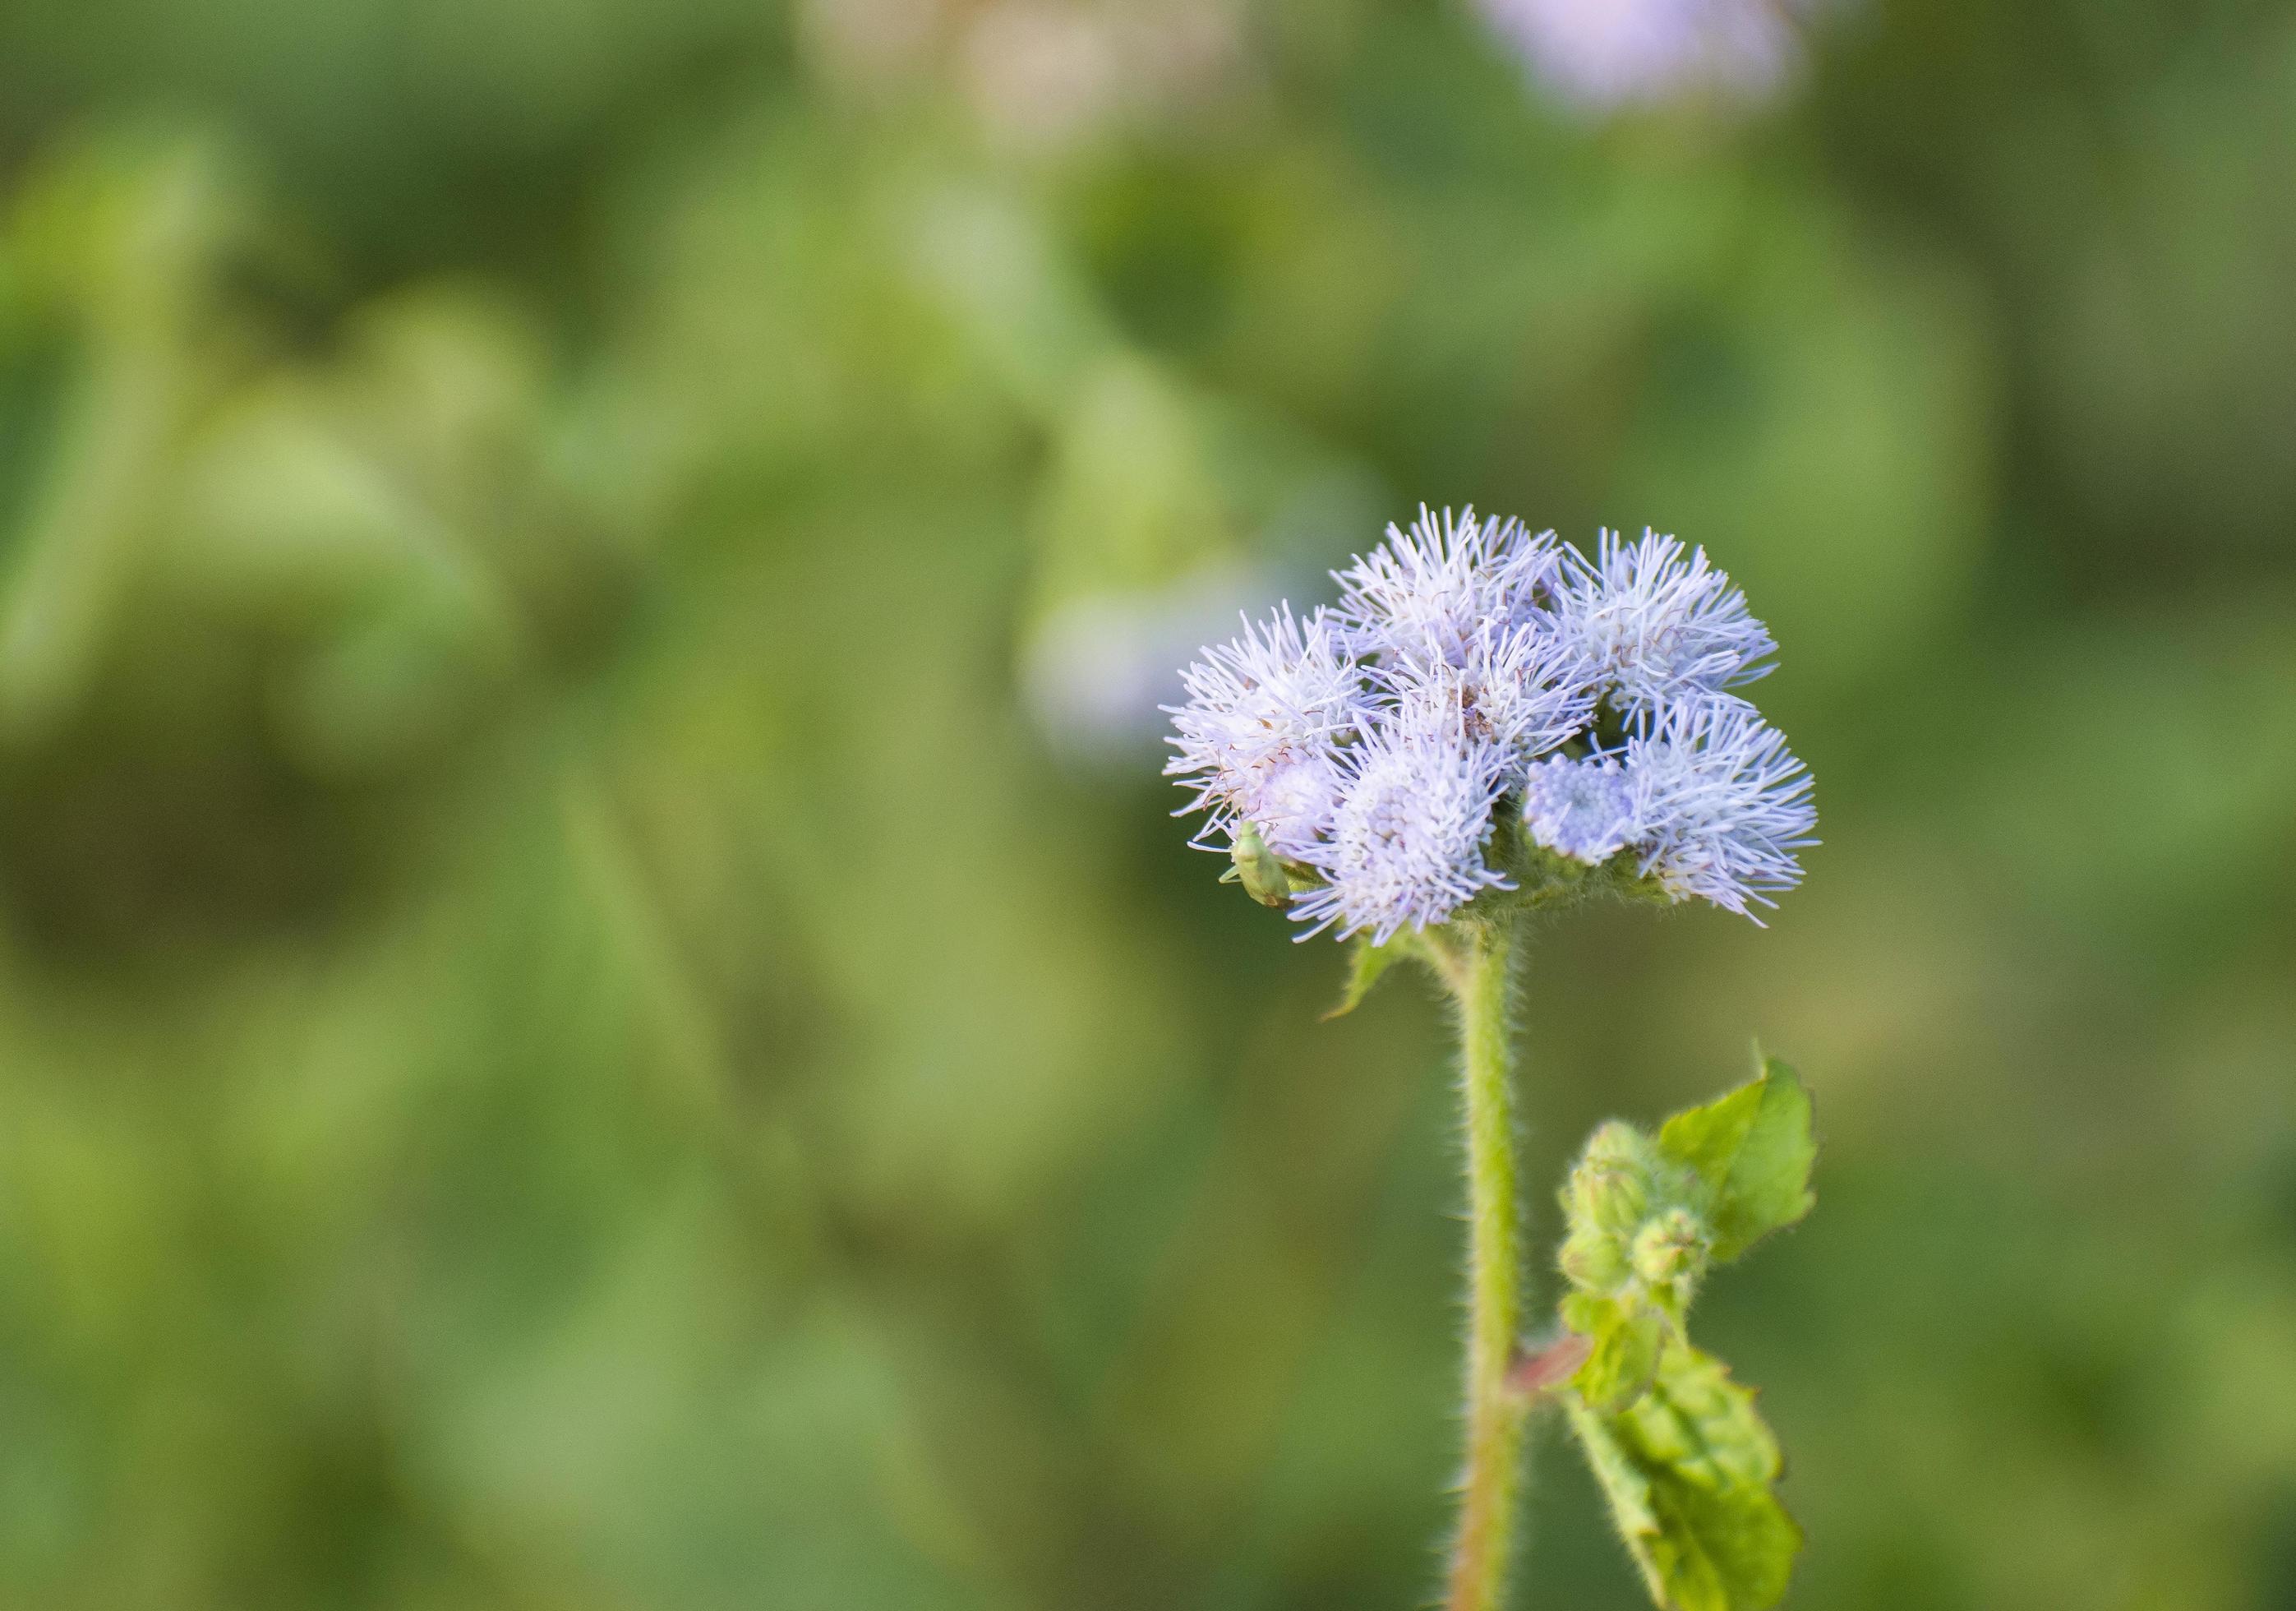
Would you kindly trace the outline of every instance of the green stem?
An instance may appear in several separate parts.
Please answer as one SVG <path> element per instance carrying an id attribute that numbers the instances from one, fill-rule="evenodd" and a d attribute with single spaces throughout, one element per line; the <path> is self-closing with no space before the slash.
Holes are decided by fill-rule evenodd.
<path id="1" fill-rule="evenodd" d="M 1507 1384 L 1521 1331 L 1522 1268 L 1520 1245 L 1521 1210 L 1517 1181 L 1512 1083 L 1511 994 L 1515 920 L 1510 916 L 1456 925 L 1456 945 L 1441 971 L 1451 989 L 1459 1017 L 1470 1206 L 1469 1323 L 1465 1413 L 1467 1446 L 1459 1522 L 1450 1566 L 1448 1611 L 1498 1611 L 1503 1605 L 1522 1480 L 1527 1404 Z"/>

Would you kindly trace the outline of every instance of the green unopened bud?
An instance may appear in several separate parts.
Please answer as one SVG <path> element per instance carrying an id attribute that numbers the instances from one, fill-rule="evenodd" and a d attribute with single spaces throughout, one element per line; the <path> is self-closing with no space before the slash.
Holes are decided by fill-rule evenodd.
<path id="1" fill-rule="evenodd" d="M 1641 1222 L 1647 1215 L 1653 1161 L 1649 1140 L 1628 1123 L 1612 1120 L 1595 1130 L 1570 1178 L 1567 1205 L 1578 1221 L 1622 1233 Z"/>
<path id="2" fill-rule="evenodd" d="M 1558 1257 L 1563 1274 L 1589 1292 L 1611 1293 L 1622 1286 L 1633 1276 L 1628 1237 L 1647 1215 L 1651 1174 L 1650 1143 L 1630 1125 L 1613 1121 L 1595 1130 L 1561 1195 L 1568 1230 Z"/>
<path id="3" fill-rule="evenodd" d="M 1231 855 L 1234 868 L 1247 893 L 1261 904 L 1278 910 L 1289 906 L 1292 893 L 1290 881 L 1281 861 L 1253 825 L 1244 821 L 1237 824 L 1232 834 Z"/>
<path id="4" fill-rule="evenodd" d="M 1672 1208 L 1652 1217 L 1635 1233 L 1629 1255 L 1635 1274 L 1656 1294 L 1662 1291 L 1679 1303 L 1686 1303 L 1710 1263 L 1712 1240 L 1709 1229 L 1699 1217 L 1684 1208 Z"/>

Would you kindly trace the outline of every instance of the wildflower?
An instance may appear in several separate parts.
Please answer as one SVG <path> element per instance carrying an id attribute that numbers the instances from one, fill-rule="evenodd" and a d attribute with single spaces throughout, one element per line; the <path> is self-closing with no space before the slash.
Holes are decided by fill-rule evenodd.
<path id="1" fill-rule="evenodd" d="M 1548 850 L 1591 866 L 1601 864 L 1625 848 L 1636 833 L 1635 794 L 1618 760 L 1608 758 L 1577 760 L 1556 755 L 1532 766 L 1522 786 L 1524 826 L 1534 842 Z"/>
<path id="2" fill-rule="evenodd" d="M 1339 615 L 1367 657 L 1414 662 L 1423 666 L 1463 666 L 1486 632 L 1504 634 L 1534 620 L 1561 563 L 1551 532 L 1531 537 L 1519 520 L 1494 518 L 1479 522 L 1471 507 L 1456 517 L 1447 509 L 1439 518 L 1424 505 L 1408 534 L 1390 523 L 1384 545 L 1333 576 L 1342 588 Z"/>
<path id="3" fill-rule="evenodd" d="M 1810 780 L 1801 762 L 1785 750 L 1784 736 L 1766 724 L 1749 703 L 1729 695 L 1713 695 L 1664 709 L 1648 733 L 1628 736 L 1624 769 L 1633 794 L 1632 842 L 1641 851 L 1640 868 L 1677 900 L 1695 896 L 1749 917 L 1748 902 L 1774 906 L 1767 894 L 1794 887 L 1802 876 L 1793 851 L 1816 842 Z"/>
<path id="4" fill-rule="evenodd" d="M 1749 703 L 1726 690 L 1763 674 L 1773 642 L 1726 577 L 1669 536 L 1627 546 L 1605 530 L 1593 562 L 1513 522 L 1423 511 L 1417 522 L 1341 573 L 1340 608 L 1297 621 L 1287 609 L 1188 670 L 1169 773 L 1194 780 L 1195 801 L 1228 836 L 1229 882 L 1318 933 L 1360 937 L 1339 1012 L 1351 1010 L 1401 950 L 1415 954 L 1448 989 L 1458 1014 L 1469 1202 L 1468 1454 L 1448 1603 L 1481 1607 L 1505 1603 L 1510 1516 L 1529 1382 L 1572 1387 L 1578 1428 L 1654 1596 L 1673 1605 L 1697 1522 L 1648 1525 L 1646 1467 L 1710 1490 L 1721 1451 L 1730 1522 L 1745 1534 L 1726 1582 L 1701 1566 L 1694 1590 L 1768 1606 L 1781 1596 L 1800 1534 L 1771 1494 L 1777 1446 L 1718 1362 L 1683 1341 L 1684 1312 L 1710 1267 L 1808 1211 L 1808 1109 L 1789 1070 L 1766 1062 L 1757 1081 L 1645 1137 L 1621 1123 L 1599 1130 L 1562 1197 L 1570 1229 L 1556 1262 L 1573 1286 L 1560 1311 L 1570 1336 L 1523 1362 L 1508 1007 L 1514 948 L 1528 909 L 1602 892 L 1707 900 L 1742 915 L 1800 879 L 1794 851 L 1814 842 L 1809 777 Z M 1631 1412 L 1641 1396 L 1662 1392 L 1718 1405 L 1714 1438 L 1647 1437 Z M 1440 925 L 1443 932 L 1388 951 L 1398 935 Z"/>
<path id="5" fill-rule="evenodd" d="M 1773 640 L 1728 578 L 1672 538 L 1649 534 L 1631 546 L 1604 531 L 1593 561 L 1511 521 L 1422 511 L 1419 521 L 1341 573 L 1341 606 L 1296 618 L 1287 606 L 1188 669 L 1168 773 L 1188 781 L 1208 821 L 1197 842 L 1228 851 L 1253 896 L 1313 925 L 1387 942 L 1401 931 L 1444 922 L 1485 891 L 1514 889 L 1510 849 L 1493 865 L 1494 814 L 1503 798 L 1529 842 L 1592 867 L 1619 862 L 1677 900 L 1697 896 L 1742 914 L 1800 880 L 1794 851 L 1814 841 L 1808 777 L 1748 703 L 1725 690 L 1765 674 Z M 1614 728 L 1597 725 L 1604 712 L 1625 719 L 1624 744 Z"/>
<path id="6" fill-rule="evenodd" d="M 1341 737 L 1352 729 L 1365 708 L 1364 671 L 1345 652 L 1335 622 L 1321 610 L 1300 621 L 1286 606 L 1227 644 L 1209 649 L 1182 677 L 1187 703 L 1167 710 L 1173 715 L 1177 754 L 1165 768 L 1167 775 L 1191 779 L 1197 796 L 1184 810 L 1208 810 L 1207 834 L 1241 819 L 1258 823 L 1272 848 L 1295 858 L 1325 829 L 1336 803 L 1334 762 Z"/>
<path id="7" fill-rule="evenodd" d="M 1686 553 L 1676 538 L 1649 533 L 1632 546 L 1606 530 L 1591 563 L 1573 547 L 1568 553 L 1554 605 L 1555 632 L 1587 664 L 1587 676 L 1610 695 L 1620 714 L 1646 724 L 1662 703 L 1747 683 L 1767 674 L 1775 644 L 1766 627 L 1751 614 L 1742 592 L 1710 564 L 1702 547 Z"/>
<path id="8" fill-rule="evenodd" d="M 1450 719 L 1398 719 L 1370 728 L 1344 755 L 1345 777 L 1329 843 L 1311 863 L 1326 884 L 1293 900 L 1293 915 L 1315 925 L 1309 934 L 1336 925 L 1341 937 L 1363 931 L 1382 945 L 1400 931 L 1441 922 L 1484 889 L 1508 886 L 1506 876 L 1487 865 L 1484 851 L 1493 827 L 1493 807 L 1505 783 L 1506 752 L 1470 736 L 1456 714 Z"/>

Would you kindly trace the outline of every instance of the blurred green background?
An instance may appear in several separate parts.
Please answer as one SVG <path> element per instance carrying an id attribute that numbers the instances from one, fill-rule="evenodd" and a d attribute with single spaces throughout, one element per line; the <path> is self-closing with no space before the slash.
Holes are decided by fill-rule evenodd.
<path id="1" fill-rule="evenodd" d="M 1574 915 L 1541 933 L 1528 990 L 1532 1170 L 1544 1181 L 1600 1117 L 1653 1118 L 1741 1078 L 1750 1034 L 1802 1068 L 1821 1104 L 1820 1212 L 1712 1290 L 1710 1343 L 1764 1391 L 1810 1544 L 1792 1603 L 1810 1607 L 2296 1607 L 2296 10 L 2251 0 L 1841 0 L 1764 90 L 1706 82 L 1614 110 L 1565 95 L 1489 5 L 1341 0 L 24 0 L 0 12 L 0 1600 L 53 1611 L 1393 1608 L 1425 1602 L 1453 1461 L 1457 1191 L 1442 1024 L 1416 980 L 1326 1025 L 1341 958 L 1217 884 L 1171 820 L 1152 705 L 1236 606 L 1328 597 L 1324 573 L 1421 502 L 1682 533 L 1739 577 L 1785 647 L 1762 701 L 1817 775 L 1824 845 L 1767 932 L 1712 911 Z M 1543 1447 L 1530 1604 L 1612 1609 L 1641 1599 L 1568 1450 Z"/>

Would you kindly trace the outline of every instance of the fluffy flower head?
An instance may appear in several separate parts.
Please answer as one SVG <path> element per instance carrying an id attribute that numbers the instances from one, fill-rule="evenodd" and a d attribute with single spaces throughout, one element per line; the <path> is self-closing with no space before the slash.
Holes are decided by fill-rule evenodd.
<path id="1" fill-rule="evenodd" d="M 1456 719 L 1448 723 L 1402 721 L 1373 729 L 1349 752 L 1348 773 L 1329 845 L 1313 864 L 1327 883 L 1294 901 L 1293 915 L 1314 925 L 1311 933 L 1336 925 L 1341 937 L 1363 931 L 1382 944 L 1401 930 L 1441 922 L 1483 889 L 1505 886 L 1507 879 L 1487 864 L 1483 850 L 1492 830 L 1494 804 L 1505 785 L 1505 752 L 1472 738 Z"/>
<path id="2" fill-rule="evenodd" d="M 1236 814 L 1257 826 L 1267 844 L 1279 855 L 1293 861 L 1311 860 L 1333 830 L 1343 784 L 1340 765 L 1333 752 L 1321 750 L 1281 761 L 1250 777 L 1237 797 Z"/>
<path id="3" fill-rule="evenodd" d="M 1775 906 L 1769 895 L 1795 886 L 1802 876 L 1794 851 L 1816 842 L 1811 778 L 1775 731 L 1745 702 L 1726 695 L 1668 708 L 1648 733 L 1628 737 L 1625 770 L 1634 795 L 1631 842 L 1642 850 L 1641 867 L 1677 900 L 1695 896 L 1751 918 L 1749 902 Z"/>
<path id="4" fill-rule="evenodd" d="M 1472 507 L 1455 516 L 1448 509 L 1439 516 L 1423 506 L 1408 533 L 1390 524 L 1384 544 L 1333 577 L 1341 586 L 1339 615 L 1366 657 L 1414 660 L 1421 664 L 1462 666 L 1486 632 L 1503 634 L 1534 619 L 1561 563 L 1551 532 L 1532 537 L 1520 521 L 1495 517 L 1479 522 Z"/>
<path id="5" fill-rule="evenodd" d="M 1609 758 L 1578 760 L 1555 755 L 1531 766 L 1522 787 L 1524 828 L 1535 842 L 1554 852 L 1591 866 L 1603 863 L 1626 847 L 1636 834 L 1634 792 L 1620 761 Z"/>
<path id="6" fill-rule="evenodd" d="M 1686 552 L 1675 538 L 1649 532 L 1633 545 L 1606 530 L 1593 561 L 1570 548 L 1554 608 L 1555 629 L 1562 640 L 1586 662 L 1587 677 L 1607 691 L 1624 715 L 1646 723 L 1662 706 L 1754 680 L 1767 673 L 1775 645 L 1766 627 L 1751 615 L 1742 593 L 1708 562 L 1702 547 Z"/>
<path id="7" fill-rule="evenodd" d="M 1241 818 L 1261 823 L 1269 843 L 1286 854 L 1328 817 L 1334 801 L 1316 798 L 1319 780 L 1327 786 L 1341 736 L 1350 730 L 1365 709 L 1364 670 L 1346 652 L 1334 621 L 1321 610 L 1301 621 L 1285 606 L 1230 643 L 1210 648 L 1182 677 L 1188 701 L 1173 709 L 1176 757 L 1166 767 L 1167 775 L 1190 779 L 1198 793 L 1186 810 L 1207 810 L 1212 829 Z"/>
<path id="8" fill-rule="evenodd" d="M 1455 719 L 1469 738 L 1495 744 L 1519 760 L 1548 752 L 1583 730 L 1593 718 L 1595 700 L 1576 657 L 1540 621 L 1505 628 L 1487 624 L 1469 639 L 1456 661 L 1423 659 L 1415 653 L 1397 653 L 1374 670 L 1374 679 L 1420 725 L 1440 725 Z"/>
<path id="9" fill-rule="evenodd" d="M 1742 915 L 1800 880 L 1795 851 L 1815 841 L 1808 777 L 1750 703 L 1726 690 L 1765 673 L 1773 642 L 1738 590 L 1697 551 L 1654 533 L 1630 546 L 1605 531 L 1592 560 L 1509 521 L 1423 514 L 1342 573 L 1340 607 L 1297 618 L 1287 607 L 1214 649 L 1185 672 L 1168 773 L 1184 780 L 1207 819 L 1199 844 L 1232 851 L 1248 892 L 1314 926 L 1386 943 L 1400 933 L 1445 922 L 1483 893 L 1536 878 L 1529 899 L 1602 890 L 1703 899 Z M 1551 862 L 1513 859 L 1520 840 L 1493 834 L 1502 803 L 1524 840 L 1609 875 L 1557 880 Z"/>

